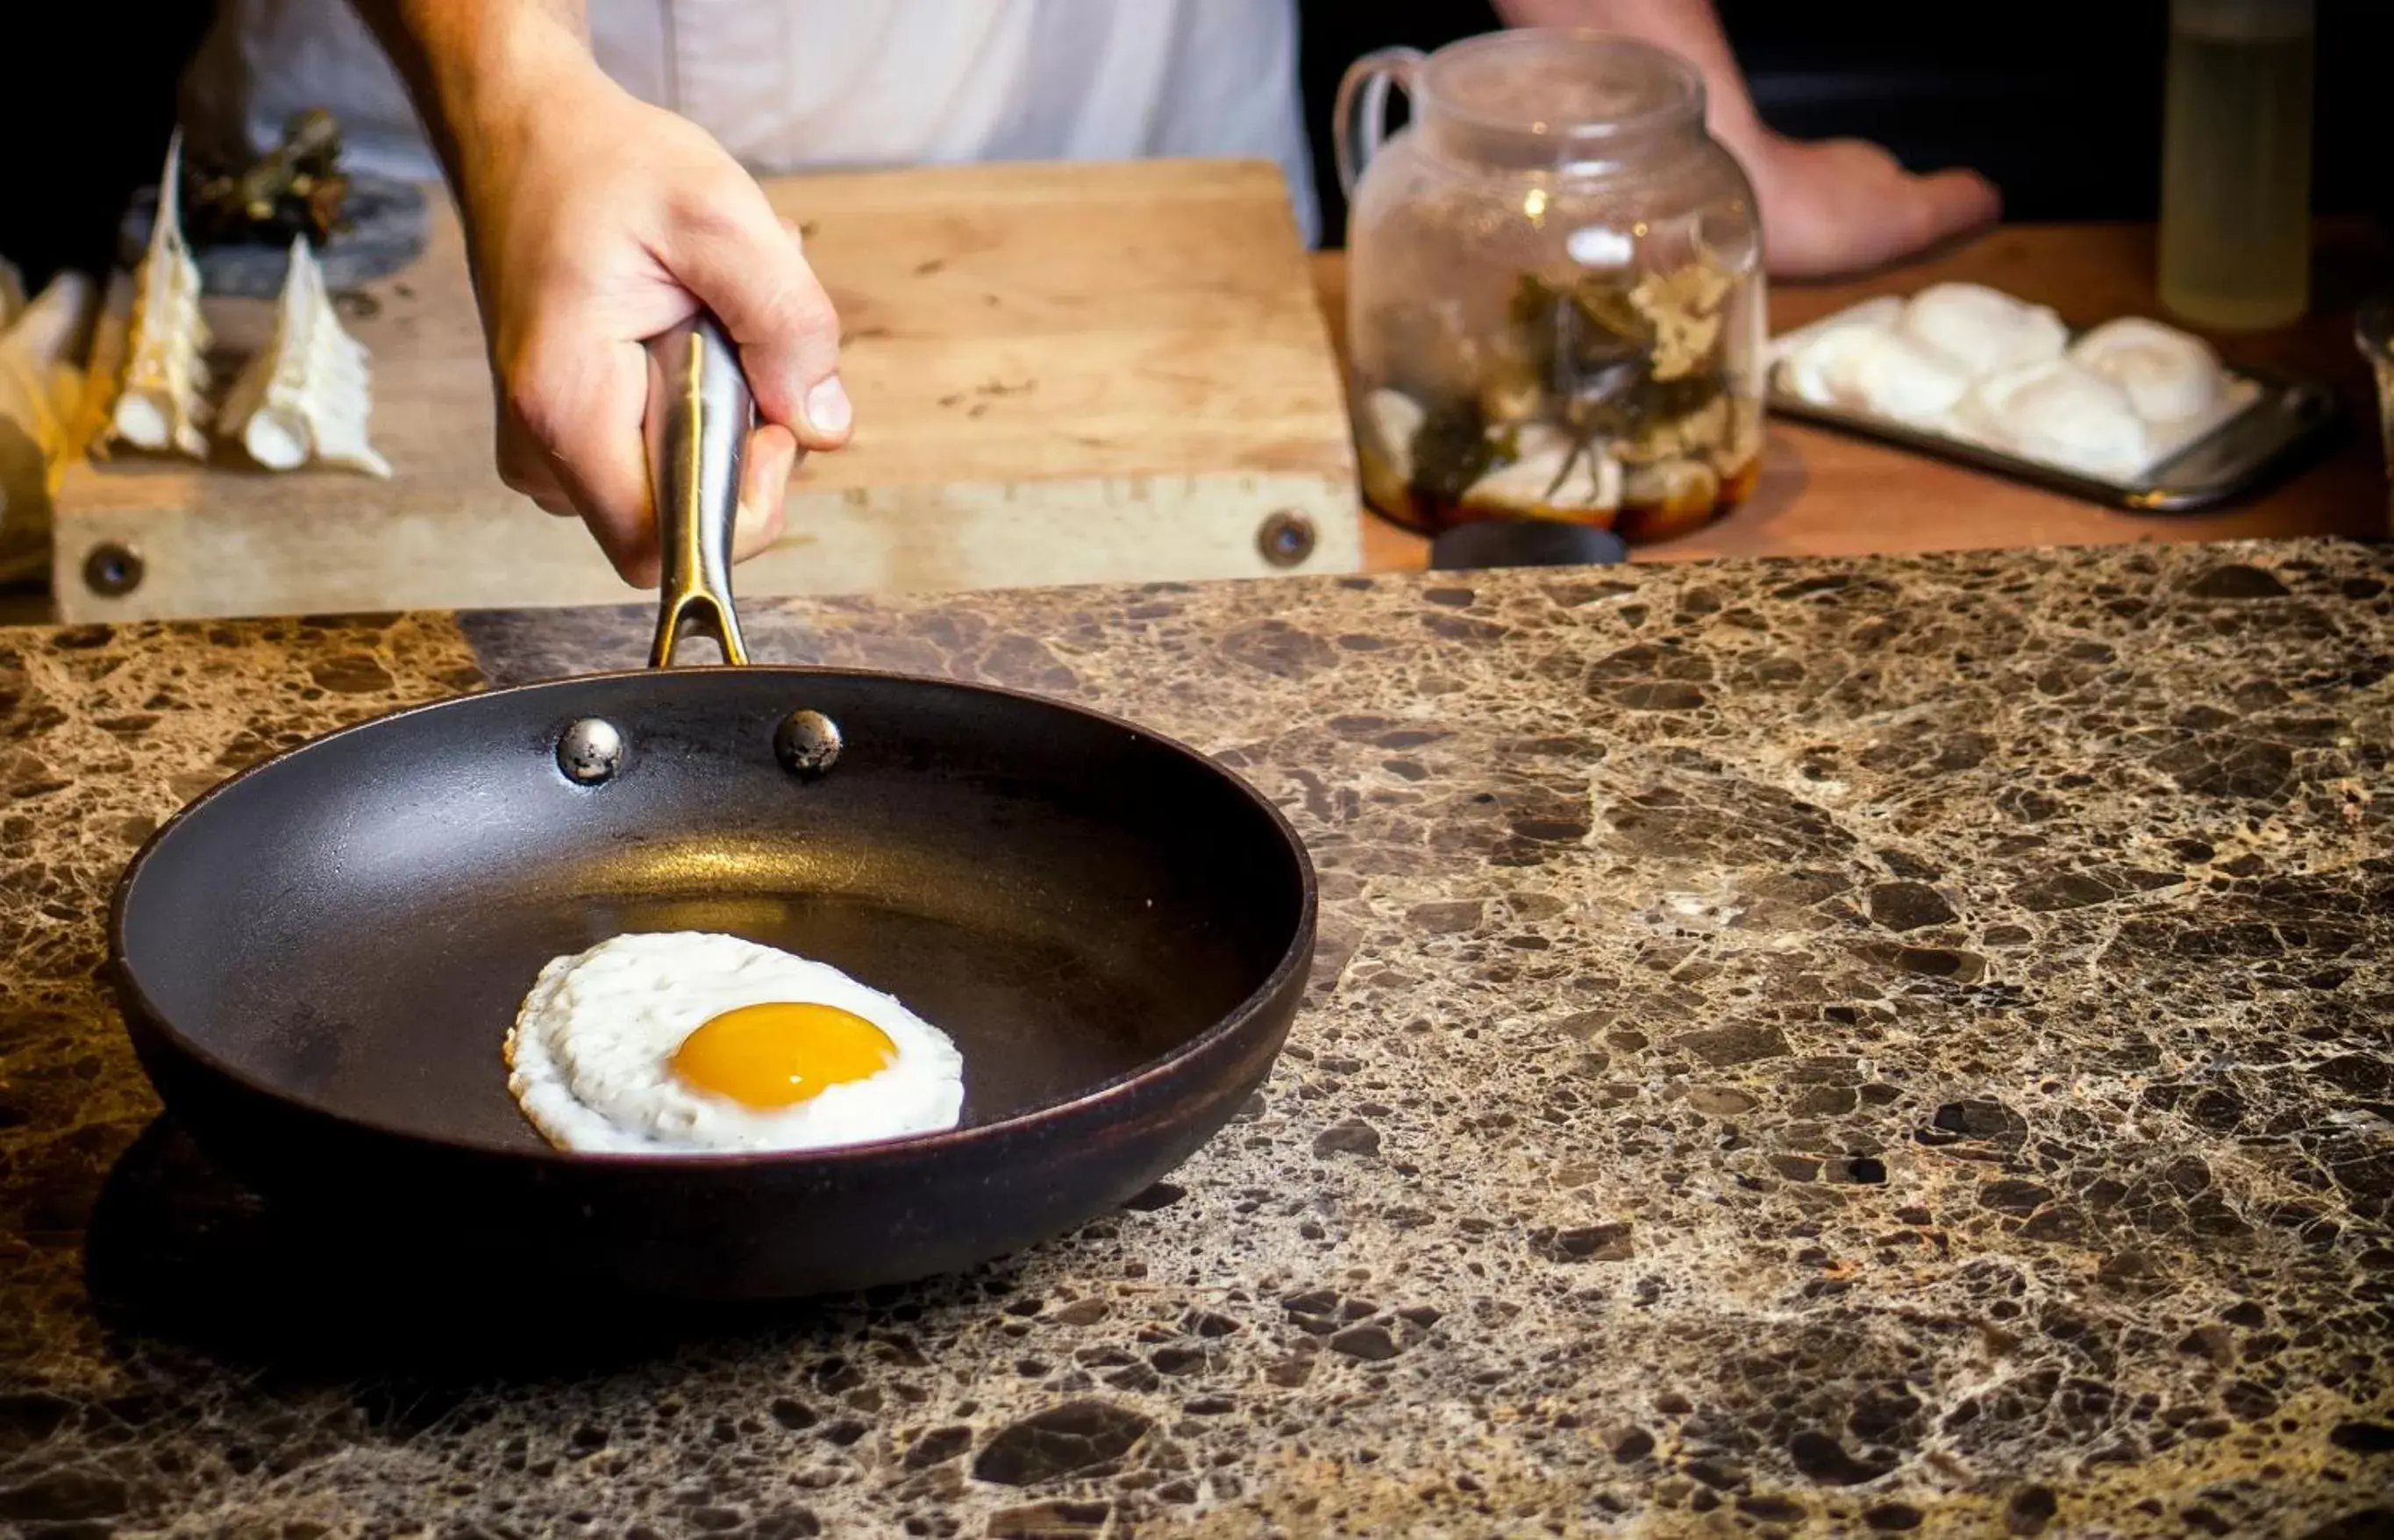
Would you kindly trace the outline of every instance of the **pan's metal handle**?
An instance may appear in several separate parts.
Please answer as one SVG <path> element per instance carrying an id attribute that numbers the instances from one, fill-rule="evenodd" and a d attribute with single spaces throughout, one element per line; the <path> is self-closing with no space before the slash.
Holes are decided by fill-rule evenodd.
<path id="1" fill-rule="evenodd" d="M 650 666 L 668 667 L 685 627 L 701 626 L 715 637 L 727 665 L 744 665 L 747 659 L 730 586 L 730 559 L 743 454 L 755 419 L 754 400 L 733 346 L 718 322 L 703 312 L 649 342 L 650 394 L 644 428 L 663 557 L 659 616 Z"/>

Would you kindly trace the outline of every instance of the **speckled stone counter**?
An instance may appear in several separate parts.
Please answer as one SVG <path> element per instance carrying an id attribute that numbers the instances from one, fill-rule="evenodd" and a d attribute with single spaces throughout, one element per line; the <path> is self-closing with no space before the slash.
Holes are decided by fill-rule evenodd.
<path id="1" fill-rule="evenodd" d="M 1323 939 L 1312 993 L 1269 1088 L 1212 1146 L 1119 1215 L 969 1276 L 833 1301 L 729 1311 L 540 1297 L 446 1258 L 337 1255 L 223 1182 L 157 1112 L 97 981 L 110 886 L 132 847 L 180 801 L 256 757 L 397 702 L 641 658 L 645 611 L 0 632 L 0 1533 L 740 1536 L 1885 1532 L 2360 1536 L 2394 1531 L 2394 554 L 2323 544 L 1077 591 L 751 607 L 761 657 L 921 670 L 1053 692 L 1138 718 L 1220 756 L 1291 809 L 1322 870 Z"/>

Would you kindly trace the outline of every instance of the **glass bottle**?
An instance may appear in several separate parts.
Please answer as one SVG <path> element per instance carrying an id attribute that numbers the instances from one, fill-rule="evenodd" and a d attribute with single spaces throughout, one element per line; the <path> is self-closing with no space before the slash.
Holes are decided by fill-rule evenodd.
<path id="1" fill-rule="evenodd" d="M 2194 324 L 2227 329 L 2256 329 L 2286 324 L 2308 308 L 2314 0 L 2173 0 L 2165 108 L 2159 287 L 2164 307 Z"/>

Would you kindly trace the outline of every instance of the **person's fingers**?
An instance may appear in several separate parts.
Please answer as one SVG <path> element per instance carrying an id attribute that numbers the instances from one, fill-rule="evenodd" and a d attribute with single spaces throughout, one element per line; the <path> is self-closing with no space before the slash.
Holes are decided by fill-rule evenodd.
<path id="1" fill-rule="evenodd" d="M 515 362 L 504 369 L 506 408 L 522 427 L 517 473 L 525 486 L 539 485 L 543 470 L 572 509 L 580 514 L 619 573 L 636 586 L 653 586 L 658 580 L 657 545 L 642 428 L 648 385 L 647 351 L 638 341 L 600 341 L 561 325 L 533 336 Z M 524 460 L 533 460 L 541 469 L 525 468 Z"/>
<path id="2" fill-rule="evenodd" d="M 512 408 L 502 404 L 495 453 L 497 468 L 503 483 L 553 516 L 572 518 L 578 514 Z"/>
<path id="3" fill-rule="evenodd" d="M 787 484 L 800 452 L 796 440 L 784 427 L 768 423 L 753 430 L 743 458 L 732 553 L 734 562 L 743 561 L 769 547 L 782 533 Z"/>
<path id="4" fill-rule="evenodd" d="M 1977 172 L 1956 169 L 1913 178 L 1914 202 L 1923 224 L 1923 245 L 1995 222 L 2001 212 L 2001 198 L 1993 185 Z"/>
<path id="5" fill-rule="evenodd" d="M 1956 170 L 1914 177 L 1883 148 L 1861 140 L 1836 140 L 1814 145 L 1775 140 L 1757 165 L 1756 178 L 1763 207 L 1766 258 L 1775 276 L 1808 279 L 1864 270 L 1908 256 L 1992 222 L 2000 213 L 2000 200 L 1992 185 L 1974 172 Z"/>
<path id="6" fill-rule="evenodd" d="M 1921 178 L 1891 165 L 1881 185 L 1871 189 L 1844 228 L 1833 232 L 1838 244 L 1833 268 L 1851 270 L 1901 259 L 1992 222 L 1999 212 L 2000 203 L 1992 185 L 1971 171 L 1947 171 Z"/>
<path id="7" fill-rule="evenodd" d="M 839 325 L 835 309 L 786 226 L 774 216 L 761 191 L 743 178 L 741 182 L 714 181 L 681 203 L 662 257 L 669 271 L 720 319 L 738 347 L 761 418 L 787 428 L 804 447 L 833 450 L 847 441 L 852 428 L 852 408 L 837 375 Z"/>

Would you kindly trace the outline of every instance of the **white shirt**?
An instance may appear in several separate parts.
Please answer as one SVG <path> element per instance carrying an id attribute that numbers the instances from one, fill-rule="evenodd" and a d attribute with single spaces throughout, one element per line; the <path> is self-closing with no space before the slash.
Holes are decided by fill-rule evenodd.
<path id="1" fill-rule="evenodd" d="M 1314 244 L 1318 222 L 1297 83 L 1296 0 L 588 0 L 593 49 L 600 67 L 635 95 L 692 119 L 756 173 L 961 161 L 1225 156 L 1267 158 L 1283 166 L 1301 232 Z M 326 105 L 342 120 L 347 160 L 362 170 L 429 179 L 439 171 L 401 84 L 361 21 L 338 0 L 227 0 L 185 81 L 183 119 L 195 145 L 254 154 L 273 143 L 293 111 Z"/>

